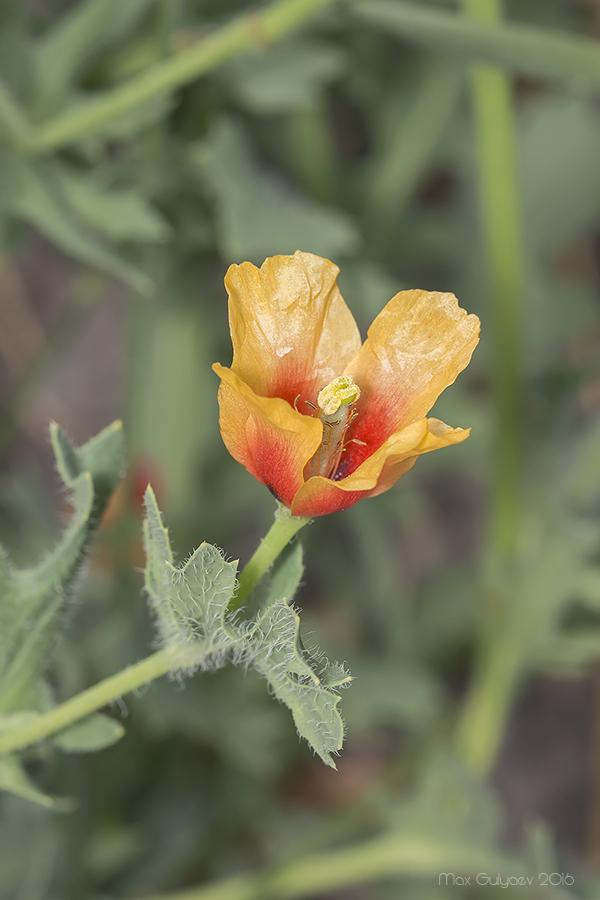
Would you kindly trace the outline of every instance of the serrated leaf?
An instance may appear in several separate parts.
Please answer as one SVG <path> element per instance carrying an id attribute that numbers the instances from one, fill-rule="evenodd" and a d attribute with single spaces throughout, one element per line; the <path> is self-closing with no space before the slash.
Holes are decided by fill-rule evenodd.
<path id="1" fill-rule="evenodd" d="M 188 644 L 198 641 L 214 645 L 215 652 L 222 648 L 224 641 L 221 632 L 222 618 L 233 595 L 236 583 L 237 562 L 227 562 L 217 548 L 204 542 L 180 568 L 173 565 L 173 558 L 167 531 L 164 527 L 152 488 L 148 487 L 145 497 L 146 517 L 144 524 L 144 538 L 147 556 L 146 577 L 146 588 L 157 616 L 160 634 L 165 644 Z"/>
<path id="2" fill-rule="evenodd" d="M 263 675 L 273 692 L 291 711 L 298 731 L 326 764 L 335 768 L 331 756 L 342 748 L 344 725 L 337 707 L 340 699 L 332 688 L 348 683 L 351 678 L 341 665 L 320 665 L 328 681 L 325 685 L 317 673 L 318 657 L 307 653 L 302 646 L 299 629 L 301 619 L 286 597 L 274 599 L 278 591 L 294 593 L 302 574 L 302 552 L 299 542 L 291 548 L 275 571 L 266 609 L 251 622 L 240 623 L 227 611 L 234 592 L 237 563 L 227 563 L 217 548 L 203 543 L 183 566 L 175 567 L 168 534 L 163 524 L 153 491 L 149 486 L 146 495 L 146 518 L 144 524 L 144 537 L 147 555 L 146 588 L 157 617 L 159 633 L 164 644 L 201 649 L 204 667 L 220 667 L 228 660 L 251 666 Z"/>
<path id="3" fill-rule="evenodd" d="M 47 705 L 47 696 L 44 688 L 43 671 L 49 645 L 53 638 L 56 616 L 65 599 L 82 562 L 85 548 L 111 493 L 121 477 L 124 465 L 124 444 L 121 424 L 117 422 L 107 428 L 81 448 L 75 449 L 57 425 L 51 425 L 51 436 L 59 472 L 66 486 L 71 489 L 72 518 L 55 548 L 34 567 L 19 570 L 12 568 L 5 558 L 0 576 L 5 584 L 0 598 L 0 712 L 5 713 L 24 710 L 38 710 Z"/>
<path id="4" fill-rule="evenodd" d="M 215 199 L 217 236 L 220 251 L 225 259 L 246 259 L 260 263 L 268 255 L 293 253 L 299 247 L 332 258 L 350 253 L 357 245 L 358 235 L 350 217 L 344 212 L 314 203 L 295 191 L 273 172 L 263 171 L 253 157 L 242 130 L 232 120 L 222 119 L 212 130 L 205 144 L 192 154 L 192 161 L 196 163 L 209 191 Z"/>
<path id="5" fill-rule="evenodd" d="M 247 653 L 252 665 L 265 677 L 277 698 L 291 710 L 297 730 L 327 765 L 336 768 L 330 755 L 341 750 L 344 734 L 344 724 L 337 707 L 341 697 L 324 686 L 307 660 L 301 645 L 299 635 L 300 619 L 297 612 L 284 600 L 271 605 L 259 620 L 252 633 Z"/>
<path id="6" fill-rule="evenodd" d="M 9 792 L 47 808 L 51 808 L 57 811 L 68 811 L 74 807 L 70 800 L 62 798 L 54 798 L 41 792 L 35 785 L 24 770 L 18 756 L 5 756 L 0 759 L 0 789 Z"/>
<path id="7" fill-rule="evenodd" d="M 91 752 L 103 749 L 114 744 L 124 736 L 125 730 L 121 723 L 110 717 L 99 712 L 78 722 L 53 736 L 51 741 L 65 752 Z"/>

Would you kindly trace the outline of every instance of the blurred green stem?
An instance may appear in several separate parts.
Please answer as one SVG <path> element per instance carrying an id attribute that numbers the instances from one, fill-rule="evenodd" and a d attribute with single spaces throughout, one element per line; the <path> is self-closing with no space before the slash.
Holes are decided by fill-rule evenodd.
<path id="1" fill-rule="evenodd" d="M 172 671 L 196 667 L 209 651 L 200 644 L 184 651 L 178 648 L 167 647 L 93 686 L 22 726 L 0 736 L 0 756 L 22 749 L 60 731 L 128 693 Z M 232 604 L 233 609 L 239 608 L 295 534 L 311 520 L 292 516 L 282 506 L 276 513 L 275 522 L 240 575 L 238 592 Z"/>
<path id="2" fill-rule="evenodd" d="M 521 305 L 524 294 L 524 267 L 519 209 L 515 130 L 510 81 L 503 71 L 486 65 L 477 65 L 470 72 L 475 119 L 477 157 L 480 191 L 482 223 L 490 283 L 490 339 L 492 344 L 493 384 L 497 409 L 490 531 L 492 558 L 504 568 L 514 556 L 519 533 L 521 482 L 523 375 Z M 508 609 L 512 597 L 503 590 L 487 608 L 483 625 L 483 638 L 471 688 L 465 702 L 458 737 L 459 748 L 466 762 L 476 771 L 486 774 L 494 764 L 513 694 L 519 677 L 520 663 L 511 651 L 511 616 Z M 501 18 L 500 0 L 461 0 L 466 13 L 480 20 L 495 22 Z"/>
<path id="3" fill-rule="evenodd" d="M 497 871 L 499 866 L 505 866 L 511 862 L 492 851 L 483 851 L 477 848 L 465 850 L 465 843 L 454 843 L 419 834 L 389 831 L 377 837 L 346 847 L 296 859 L 279 868 L 256 875 L 242 875 L 194 888 L 147 897 L 143 900 L 267 900 L 291 900 L 295 898 L 323 897 L 331 892 L 401 877 L 438 879 L 439 871 L 460 867 L 465 874 L 489 870 Z"/>
<path id="4" fill-rule="evenodd" d="M 44 153 L 100 131 L 108 122 L 125 115 L 145 102 L 164 96 L 216 67 L 236 54 L 255 46 L 267 45 L 280 39 L 321 9 L 331 4 L 334 0 L 279 0 L 265 8 L 240 15 L 205 39 L 177 52 L 96 99 L 85 102 L 56 116 L 36 129 L 34 147 L 37 152 Z"/>
<path id="5" fill-rule="evenodd" d="M 471 71 L 472 98 L 474 108 L 482 225 L 489 273 L 491 338 L 493 354 L 493 386 L 496 397 L 497 418 L 495 446 L 496 450 L 492 503 L 492 539 L 495 550 L 501 556 L 510 556 L 516 547 L 521 489 L 520 474 L 522 443 L 522 328 L 521 305 L 524 292 L 524 267 L 519 206 L 515 132 L 511 84 L 504 71 L 485 65 L 477 65 Z M 482 19 L 495 20 L 501 16 L 499 0 L 462 0 L 467 13 Z"/>

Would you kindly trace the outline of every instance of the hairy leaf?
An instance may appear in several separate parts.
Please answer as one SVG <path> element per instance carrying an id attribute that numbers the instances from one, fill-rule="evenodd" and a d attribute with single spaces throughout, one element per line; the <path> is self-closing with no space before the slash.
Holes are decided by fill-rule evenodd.
<path id="1" fill-rule="evenodd" d="M 51 425 L 51 437 L 60 476 L 71 492 L 73 515 L 58 544 L 33 568 L 17 570 L 3 556 L 0 573 L 3 589 L 0 595 L 0 713 L 8 713 L 23 710 L 38 710 L 47 706 L 48 700 L 43 678 L 43 670 L 49 646 L 53 639 L 56 616 L 64 602 L 82 562 L 84 550 L 112 491 L 121 477 L 124 464 L 124 447 L 121 423 L 116 422 L 79 449 L 73 447 L 57 425 Z"/>
<path id="2" fill-rule="evenodd" d="M 251 663 L 267 680 L 276 697 L 288 706 L 292 713 L 297 730 L 327 765 L 336 768 L 330 755 L 341 750 L 344 733 L 343 721 L 337 708 L 340 699 L 339 695 L 325 687 L 308 661 L 309 657 L 303 649 L 299 637 L 300 619 L 293 607 L 284 599 L 271 605 L 246 638 L 247 644 L 246 652 Z M 349 679 L 345 674 L 344 681 Z"/>
<path id="3" fill-rule="evenodd" d="M 168 533 L 164 526 L 152 489 L 148 488 L 146 495 L 146 516 L 144 534 L 147 555 L 146 587 L 157 618 L 160 637 L 165 645 L 178 645 L 193 652 L 184 659 L 183 669 L 189 660 L 206 668 L 217 668 L 229 661 L 253 667 L 264 676 L 275 696 L 289 707 L 300 735 L 305 738 L 325 763 L 335 768 L 331 755 L 341 749 L 344 731 L 343 721 L 337 708 L 340 699 L 335 689 L 352 680 L 341 665 L 330 666 L 316 654 L 309 654 L 302 646 L 299 632 L 300 618 L 288 599 L 295 591 L 302 575 L 301 546 L 297 544 L 286 552 L 273 575 L 266 607 L 252 622 L 240 623 L 227 610 L 234 592 L 237 563 L 227 563 L 218 549 L 207 544 L 202 544 L 182 566 L 174 566 Z"/>
<path id="4" fill-rule="evenodd" d="M 163 524 L 154 493 L 149 486 L 145 494 L 146 516 L 144 524 L 144 537 L 147 557 L 146 576 L 146 588 L 157 616 L 160 635 L 165 644 L 188 644 L 195 641 L 209 642 L 216 652 L 223 649 L 224 637 L 221 631 L 222 618 L 233 595 L 236 582 L 237 562 L 227 563 L 218 549 L 206 543 L 202 544 L 181 568 L 174 566 L 168 533 Z"/>

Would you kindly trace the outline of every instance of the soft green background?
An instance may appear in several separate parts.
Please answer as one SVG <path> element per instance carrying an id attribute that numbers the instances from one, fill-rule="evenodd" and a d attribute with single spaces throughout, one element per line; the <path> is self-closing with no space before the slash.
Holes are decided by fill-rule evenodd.
<path id="1" fill-rule="evenodd" d="M 150 476 L 181 561 L 205 539 L 244 563 L 272 521 L 273 498 L 228 456 L 219 437 L 213 360 L 231 361 L 223 277 L 228 264 L 301 249 L 328 256 L 341 266 L 340 286 L 363 332 L 394 292 L 411 286 L 452 292 L 482 320 L 482 341 L 469 368 L 434 408 L 436 416 L 474 430 L 467 443 L 424 458 L 391 492 L 303 530 L 306 571 L 299 593 L 305 643 L 347 663 L 357 679 L 341 698 L 348 737 L 335 774 L 299 743 L 290 716 L 254 673 L 232 668 L 177 683 L 163 679 L 112 709 L 127 731 L 121 742 L 95 755 L 64 754 L 50 745 L 27 753 L 28 770 L 45 792 L 77 801 L 72 812 L 53 812 L 6 793 L 0 797 L 0 900 L 103 900 L 169 893 L 187 900 L 262 900 L 296 896 L 354 900 L 495 896 L 501 888 L 438 887 L 439 871 L 511 875 L 570 872 L 576 883 L 535 896 L 598 897 L 593 864 L 600 854 L 600 775 L 593 742 L 592 676 L 600 658 L 600 506 L 600 5 L 594 0 L 511 0 L 499 25 L 493 0 L 285 2 L 271 6 L 224 0 L 3 0 L 0 4 L 0 418 L 0 538 L 19 564 L 31 563 L 53 542 L 67 505 L 52 468 L 46 421 L 55 417 L 79 444 L 117 417 L 123 418 L 129 449 L 129 476 L 96 541 L 96 551 L 62 616 L 48 676 L 57 702 L 150 653 L 155 631 L 142 594 L 141 495 Z M 574 696 L 581 715 L 561 726 L 541 723 L 534 764 L 519 768 L 519 723 L 512 725 L 493 789 L 489 784 L 514 702 L 539 688 L 556 717 L 566 710 L 552 698 Z M 568 813 L 551 804 L 566 779 Z M 219 889 L 199 886 L 242 874 Z M 472 70 L 480 62 L 500 64 L 502 70 Z M 272 879 L 250 884 L 252 872 Z"/>

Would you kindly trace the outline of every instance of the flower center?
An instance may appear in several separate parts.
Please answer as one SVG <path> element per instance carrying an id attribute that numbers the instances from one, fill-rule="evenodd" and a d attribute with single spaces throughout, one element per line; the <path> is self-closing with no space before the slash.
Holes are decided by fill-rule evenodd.
<path id="1" fill-rule="evenodd" d="M 329 478 L 334 476 L 344 450 L 344 438 L 351 423 L 356 416 L 353 404 L 359 399 L 361 391 L 350 376 L 343 375 L 336 378 L 317 394 L 317 409 L 319 417 L 323 423 L 323 438 L 320 446 L 308 464 L 310 476 L 319 475 Z"/>

